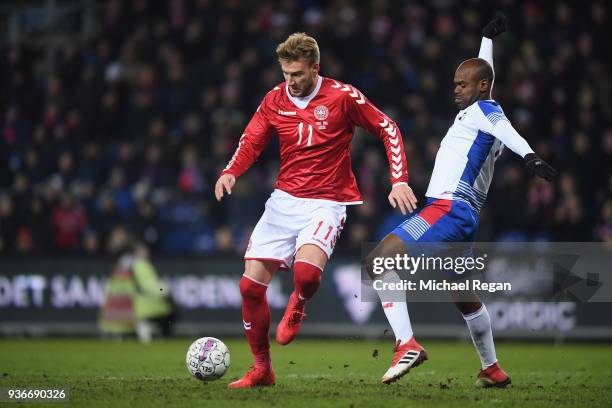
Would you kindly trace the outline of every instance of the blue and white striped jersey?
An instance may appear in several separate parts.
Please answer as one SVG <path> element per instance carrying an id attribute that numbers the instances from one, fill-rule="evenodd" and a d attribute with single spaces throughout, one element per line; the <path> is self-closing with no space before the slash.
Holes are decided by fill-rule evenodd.
<path id="1" fill-rule="evenodd" d="M 486 199 L 493 175 L 495 161 L 501 153 L 504 147 L 502 140 L 508 142 L 510 148 L 523 157 L 533 151 L 524 140 L 511 126 L 499 104 L 493 100 L 479 100 L 457 114 L 454 122 L 443 139 L 436 157 L 434 169 L 426 195 L 428 197 L 445 199 L 462 200 L 467 202 L 475 209 L 479 211 Z"/>

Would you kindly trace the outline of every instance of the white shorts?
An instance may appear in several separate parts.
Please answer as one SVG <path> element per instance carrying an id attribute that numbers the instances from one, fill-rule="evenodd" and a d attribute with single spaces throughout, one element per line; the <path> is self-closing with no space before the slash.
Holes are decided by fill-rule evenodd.
<path id="1" fill-rule="evenodd" d="M 332 253 L 336 242 L 344 226 L 346 215 L 346 206 L 342 204 L 331 201 L 319 199 L 309 199 L 295 197 L 281 190 L 276 189 L 266 203 L 264 213 L 255 227 L 252 233 L 245 256 L 245 260 L 279 260 L 281 269 L 289 269 L 292 265 L 294 256 L 298 249 L 306 244 L 313 244 L 323 250 L 329 259 Z"/>

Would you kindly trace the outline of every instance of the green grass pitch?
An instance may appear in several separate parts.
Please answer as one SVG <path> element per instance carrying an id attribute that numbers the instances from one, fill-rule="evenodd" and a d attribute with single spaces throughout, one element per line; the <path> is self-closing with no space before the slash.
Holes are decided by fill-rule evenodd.
<path id="1" fill-rule="evenodd" d="M 120 342 L 85 339 L 0 339 L 0 388 L 33 388 L 70 387 L 70 403 L 36 403 L 35 406 L 106 407 L 164 407 L 168 406 L 201 407 L 300 407 L 408 407 L 431 406 L 450 407 L 566 407 L 573 406 L 612 407 L 612 348 L 606 345 L 523 343 L 500 343 L 497 348 L 500 361 L 514 381 L 509 389 L 476 389 L 473 384 L 479 365 L 473 346 L 464 342 L 423 341 L 431 359 L 398 382 L 388 386 L 378 383 L 390 361 L 392 341 L 328 340 L 298 340 L 286 347 L 273 345 L 273 361 L 277 376 L 277 386 L 247 390 L 227 390 L 227 384 L 244 373 L 251 361 L 246 341 L 239 339 L 228 340 L 232 361 L 231 368 L 222 379 L 206 384 L 193 379 L 187 374 L 184 361 L 186 350 L 192 339 L 179 339 L 143 345 L 131 340 Z"/>

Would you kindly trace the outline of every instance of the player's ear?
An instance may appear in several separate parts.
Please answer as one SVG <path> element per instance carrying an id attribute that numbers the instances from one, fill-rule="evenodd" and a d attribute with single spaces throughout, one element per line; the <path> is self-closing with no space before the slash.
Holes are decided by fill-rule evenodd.
<path id="1" fill-rule="evenodd" d="M 486 92 L 489 90 L 490 86 L 490 80 L 486 78 L 479 80 L 479 91 L 482 92 Z"/>
<path id="2" fill-rule="evenodd" d="M 318 73 L 320 68 L 320 64 L 318 63 L 316 63 L 311 66 L 311 70 L 316 73 Z"/>

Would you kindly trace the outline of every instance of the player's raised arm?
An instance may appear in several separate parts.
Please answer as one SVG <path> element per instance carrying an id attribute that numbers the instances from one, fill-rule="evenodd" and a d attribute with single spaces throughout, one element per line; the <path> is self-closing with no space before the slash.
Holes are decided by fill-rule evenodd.
<path id="1" fill-rule="evenodd" d="M 271 138 L 272 131 L 271 126 L 265 114 L 265 98 L 251 119 L 240 139 L 238 146 L 231 159 L 221 174 L 215 186 L 215 196 L 218 202 L 221 200 L 225 192 L 231 195 L 231 190 L 237 178 L 245 172 L 257 159 Z"/>
<path id="2" fill-rule="evenodd" d="M 507 23 L 506 17 L 502 14 L 498 14 L 483 28 L 482 32 L 483 36 L 479 52 L 478 58 L 485 60 L 491 67 L 494 75 L 493 52 L 493 43 L 492 39 L 498 35 L 506 31 Z M 493 89 L 493 81 L 490 88 Z"/>
<path id="3" fill-rule="evenodd" d="M 395 122 L 377 108 L 359 91 L 351 86 L 353 92 L 347 93 L 346 104 L 346 111 L 352 123 L 376 135 L 383 141 L 390 167 L 390 179 L 392 190 L 388 198 L 393 208 L 399 207 L 402 213 L 412 212 L 416 207 L 417 200 L 408 184 L 408 174 L 406 157 L 401 133 Z"/>

